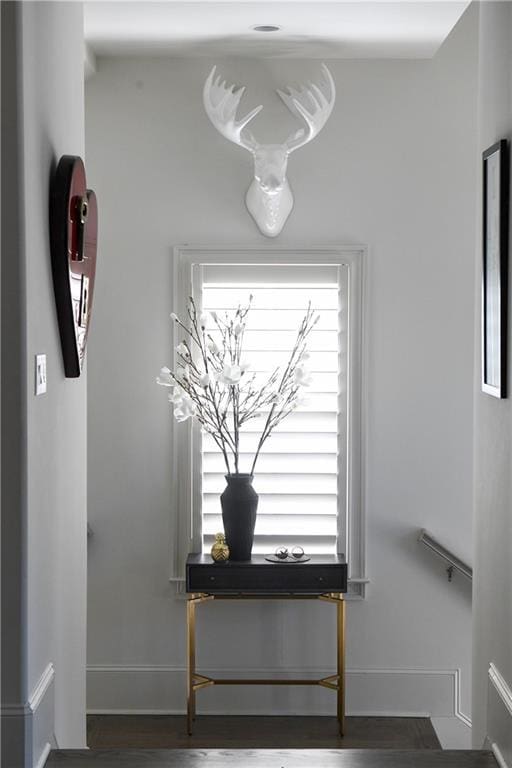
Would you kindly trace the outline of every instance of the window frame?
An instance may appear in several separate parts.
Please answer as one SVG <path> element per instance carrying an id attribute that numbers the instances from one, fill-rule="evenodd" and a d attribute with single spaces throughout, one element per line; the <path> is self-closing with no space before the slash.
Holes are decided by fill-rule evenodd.
<path id="1" fill-rule="evenodd" d="M 345 510 L 338 509 L 337 538 L 346 553 L 349 566 L 349 588 L 347 597 L 353 599 L 364 598 L 369 580 L 366 575 L 366 526 L 364 480 L 364 470 L 366 462 L 365 420 L 366 390 L 365 378 L 366 358 L 365 329 L 365 265 L 367 249 L 363 245 L 297 248 L 273 246 L 266 247 L 228 246 L 205 247 L 177 246 L 173 249 L 173 310 L 180 316 L 185 315 L 189 295 L 197 295 L 200 287 L 200 266 L 208 264 L 322 264 L 340 267 L 341 283 L 345 287 L 348 304 L 347 315 L 347 420 L 342 419 L 344 429 L 338 432 L 338 442 L 345 441 L 347 461 L 338 467 L 338 499 L 345 498 Z M 189 551 L 200 551 L 202 544 L 202 533 L 200 517 L 201 501 L 201 475 L 200 426 L 194 421 L 179 423 L 172 420 L 172 444 L 173 514 L 170 581 L 177 583 L 178 593 L 183 592 L 185 560 Z M 176 330 L 173 323 L 171 340 L 173 351 L 178 341 Z"/>

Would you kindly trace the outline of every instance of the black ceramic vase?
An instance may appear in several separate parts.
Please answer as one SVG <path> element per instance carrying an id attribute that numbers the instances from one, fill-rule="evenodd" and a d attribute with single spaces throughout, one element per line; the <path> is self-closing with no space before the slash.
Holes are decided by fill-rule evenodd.
<path id="1" fill-rule="evenodd" d="M 225 476 L 227 486 L 220 498 L 225 535 L 230 554 L 228 558 L 232 561 L 241 561 L 250 560 L 253 543 L 258 501 L 258 496 L 252 486 L 253 476 L 248 474 L 231 474 Z"/>

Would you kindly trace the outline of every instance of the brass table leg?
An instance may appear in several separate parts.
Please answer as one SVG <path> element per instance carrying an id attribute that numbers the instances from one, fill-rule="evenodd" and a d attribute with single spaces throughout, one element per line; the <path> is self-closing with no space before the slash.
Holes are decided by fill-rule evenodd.
<path id="1" fill-rule="evenodd" d="M 345 717 L 345 601 L 340 593 L 337 605 L 337 672 L 338 678 L 337 701 L 337 715 L 339 726 L 339 734 L 344 737 Z"/>
<path id="2" fill-rule="evenodd" d="M 195 601 L 193 597 L 188 599 L 187 604 L 187 729 L 188 735 L 192 735 L 192 724 L 195 717 L 195 692 L 194 688 L 195 664 Z"/>
<path id="3" fill-rule="evenodd" d="M 337 716 L 340 736 L 344 737 L 345 715 L 345 602 L 343 593 L 327 593 L 317 596 L 320 599 L 337 605 L 337 674 L 319 680 L 261 679 L 215 679 L 196 673 L 196 628 L 195 624 L 196 612 L 196 603 L 214 600 L 215 595 L 202 594 L 190 594 L 187 601 L 187 732 L 191 737 L 195 718 L 196 692 L 201 688 L 213 685 L 244 685 L 248 684 L 299 685 L 319 685 L 335 690 L 337 695 Z M 231 599 L 245 599 L 236 595 Z M 298 599 L 304 599 L 303 595 Z"/>

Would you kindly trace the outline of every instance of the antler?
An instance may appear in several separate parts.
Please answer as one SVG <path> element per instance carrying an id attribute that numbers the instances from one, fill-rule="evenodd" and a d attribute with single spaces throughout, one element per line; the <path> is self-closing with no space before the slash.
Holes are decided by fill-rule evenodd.
<path id="1" fill-rule="evenodd" d="M 288 138 L 285 144 L 290 152 L 302 146 L 313 139 L 321 130 L 327 121 L 333 109 L 336 94 L 334 81 L 330 72 L 326 65 L 322 63 L 322 68 L 330 94 L 327 97 L 318 85 L 310 83 L 308 88 L 301 86 L 297 89 L 290 87 L 283 91 L 277 89 L 277 92 L 290 111 L 295 115 L 301 116 L 307 125 L 307 130 L 301 129 Z"/>
<path id="2" fill-rule="evenodd" d="M 205 83 L 203 91 L 203 101 L 206 112 L 212 123 L 225 138 L 251 151 L 256 148 L 257 143 L 252 135 L 248 132 L 242 138 L 242 132 L 247 124 L 264 108 L 260 105 L 252 110 L 240 120 L 236 122 L 236 113 L 241 99 L 245 91 L 245 86 L 236 89 L 235 85 L 228 86 L 225 81 L 221 81 L 220 75 L 215 78 L 216 65 L 211 71 Z"/>

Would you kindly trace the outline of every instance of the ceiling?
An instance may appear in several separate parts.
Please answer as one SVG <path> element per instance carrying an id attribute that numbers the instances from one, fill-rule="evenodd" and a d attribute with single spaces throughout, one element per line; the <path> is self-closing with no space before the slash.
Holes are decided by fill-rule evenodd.
<path id="1" fill-rule="evenodd" d="M 341 1 L 337 0 L 301 2 L 294 0 L 268 0 L 261 2 L 238 0 L 219 2 L 215 0 L 150 2 L 145 0 L 105 2 L 99 0 L 85 3 L 85 33 L 88 46 L 97 55 L 236 56 L 253 57 L 318 58 L 430 58 L 435 54 L 468 5 L 470 1 L 435 0 L 430 2 L 371 0 Z M 280 31 L 260 32 L 252 30 L 255 25 L 278 25 Z"/>

